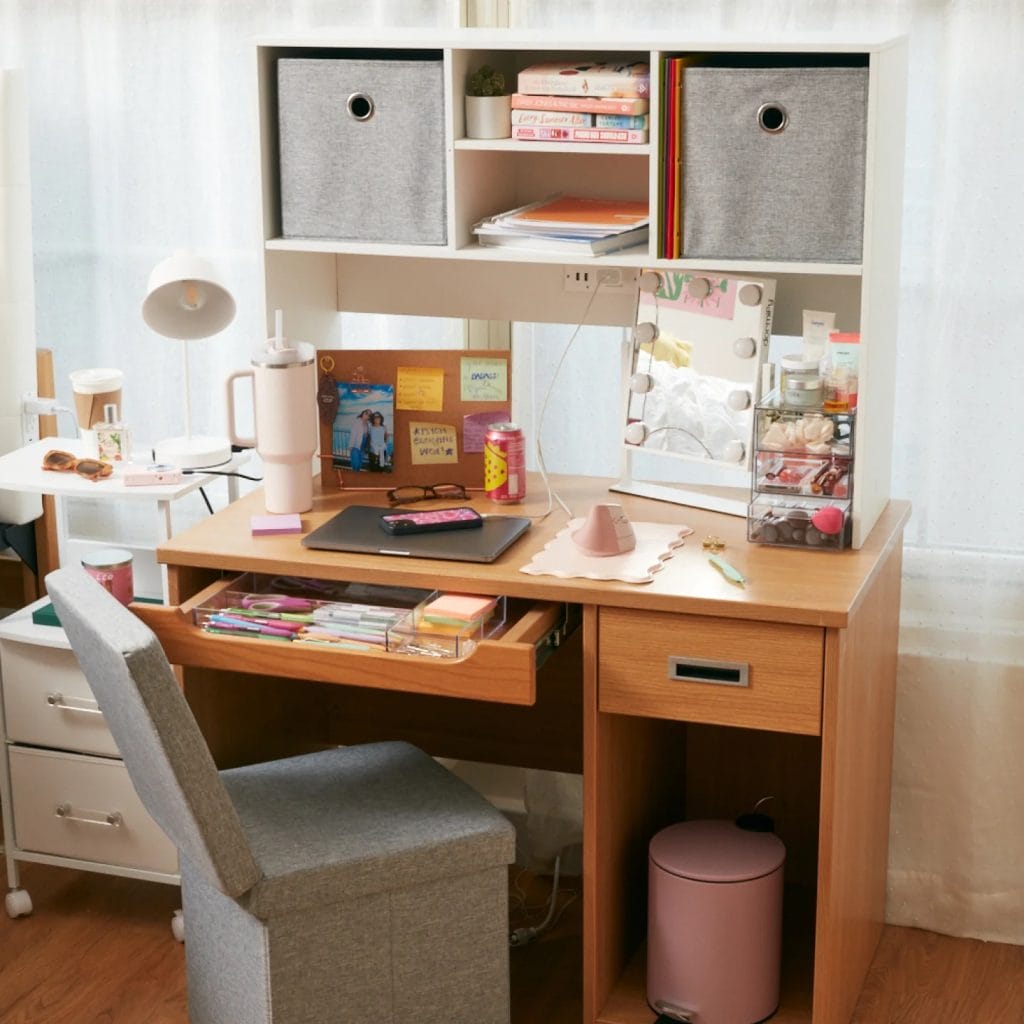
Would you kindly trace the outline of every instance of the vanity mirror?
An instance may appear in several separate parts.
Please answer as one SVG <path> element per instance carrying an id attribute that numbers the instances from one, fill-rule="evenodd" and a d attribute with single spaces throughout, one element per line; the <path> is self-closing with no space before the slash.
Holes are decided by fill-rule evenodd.
<path id="1" fill-rule="evenodd" d="M 765 378 L 771 367 L 767 360 L 775 293 L 775 280 L 742 276 L 724 277 L 712 272 L 648 270 L 641 273 L 636 324 L 623 356 L 626 387 L 622 476 L 614 490 L 745 516 L 749 492 L 754 406 L 771 385 Z"/>

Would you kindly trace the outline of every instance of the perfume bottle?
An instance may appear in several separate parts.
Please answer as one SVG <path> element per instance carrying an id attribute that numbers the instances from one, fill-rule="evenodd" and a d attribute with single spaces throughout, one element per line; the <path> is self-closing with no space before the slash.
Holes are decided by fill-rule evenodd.
<path id="1" fill-rule="evenodd" d="M 103 421 L 96 423 L 93 428 L 97 444 L 99 460 L 109 462 L 130 462 L 130 448 L 128 430 L 119 420 L 118 406 L 114 404 L 107 404 L 103 406 L 104 417 Z"/>

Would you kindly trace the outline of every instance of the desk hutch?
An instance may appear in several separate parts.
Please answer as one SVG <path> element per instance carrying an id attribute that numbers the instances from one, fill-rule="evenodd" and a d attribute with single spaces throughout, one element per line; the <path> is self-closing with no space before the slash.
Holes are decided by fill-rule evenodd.
<path id="1" fill-rule="evenodd" d="M 645 266 L 759 274 L 776 278 L 776 331 L 799 335 L 802 308 L 835 309 L 845 328 L 864 334 L 852 550 L 831 554 L 750 546 L 741 519 L 629 496 L 618 496 L 632 520 L 688 524 L 695 536 L 645 585 L 526 575 L 519 571 L 565 523 L 558 513 L 538 522 L 492 566 L 309 551 L 294 537 L 251 538 L 248 518 L 262 507 L 259 491 L 163 544 L 172 607 L 139 607 L 181 669 L 187 695 L 221 765 L 269 757 L 325 743 L 403 736 L 437 755 L 582 773 L 584 781 L 583 1018 L 586 1024 L 649 1024 L 655 1017 L 644 1000 L 646 847 L 657 829 L 680 818 L 731 817 L 768 794 L 788 853 L 781 1024 L 843 1024 L 850 1019 L 883 923 L 902 532 L 909 510 L 889 496 L 905 68 L 904 41 L 688 39 L 556 38 L 470 30 L 437 37 L 425 32 L 325 33 L 257 44 L 266 312 L 283 309 L 290 333 L 325 348 L 343 347 L 339 311 L 576 323 L 590 296 L 563 291 L 563 257 L 480 248 L 471 227 L 486 216 L 561 190 L 647 199 L 657 214 L 659 141 L 633 146 L 471 140 L 464 137 L 462 96 L 467 73 L 485 61 L 512 75 L 527 64 L 566 57 L 647 60 L 652 70 L 651 123 L 657 125 L 661 56 L 694 53 L 794 59 L 852 57 L 868 69 L 863 255 L 860 263 L 781 262 L 768 260 L 659 260 L 655 245 L 602 258 L 631 282 Z M 433 245 L 287 238 L 282 230 L 277 75 L 282 57 L 406 56 L 413 50 L 441 60 L 445 195 L 444 241 Z M 234 574 L 247 571 L 506 595 L 512 613 L 504 637 L 481 642 L 469 657 L 441 664 L 406 655 L 310 650 L 202 633 L 189 611 Z M 747 687 L 718 686 L 668 677 L 672 657 L 739 663 L 749 668 Z M 629 327 L 636 310 L 629 290 L 596 296 L 588 321 Z M 713 571 L 699 545 L 705 534 L 716 534 L 750 583 L 741 590 Z M 323 489 L 302 524 L 308 532 L 352 501 L 377 503 L 379 496 Z M 555 483 L 577 515 L 607 496 L 607 481 L 571 479 Z M 539 515 L 547 501 L 535 478 L 524 510 Z M 539 670 L 534 647 L 554 637 L 561 643 Z"/>

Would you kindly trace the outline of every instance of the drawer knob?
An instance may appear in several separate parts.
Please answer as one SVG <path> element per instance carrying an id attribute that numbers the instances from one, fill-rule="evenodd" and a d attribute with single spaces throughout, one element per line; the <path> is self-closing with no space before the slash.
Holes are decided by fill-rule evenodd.
<path id="1" fill-rule="evenodd" d="M 55 815 L 65 820 L 117 828 L 123 824 L 123 814 L 119 811 L 106 812 L 86 810 L 82 810 L 75 814 L 70 803 L 64 802 L 55 807 Z"/>
<path id="2" fill-rule="evenodd" d="M 743 687 L 749 686 L 749 664 L 745 663 L 689 658 L 681 656 L 668 656 L 668 677 L 673 680 Z"/>

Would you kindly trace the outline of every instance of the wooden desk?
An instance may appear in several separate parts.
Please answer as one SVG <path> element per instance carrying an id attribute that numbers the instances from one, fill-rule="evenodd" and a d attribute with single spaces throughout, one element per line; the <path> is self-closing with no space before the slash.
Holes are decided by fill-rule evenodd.
<path id="1" fill-rule="evenodd" d="M 616 1024 L 649 1024 L 655 1017 L 644 1002 L 644 934 L 647 842 L 660 827 L 684 817 L 733 817 L 766 795 L 787 848 L 787 914 L 782 1003 L 773 1021 L 838 1024 L 849 1020 L 880 934 L 884 911 L 902 532 L 910 508 L 892 501 L 861 550 L 834 555 L 748 545 L 743 519 L 606 492 L 606 482 L 573 478 L 553 482 L 577 516 L 595 501 L 619 500 L 633 520 L 687 524 L 696 532 L 651 583 L 642 585 L 525 575 L 518 570 L 566 524 L 564 514 L 553 512 L 491 566 L 308 551 L 295 536 L 252 538 L 248 518 L 264 509 L 258 491 L 159 547 L 173 604 L 185 604 L 221 573 L 250 571 L 506 595 L 520 611 L 534 601 L 580 605 L 583 625 L 534 678 L 519 656 L 547 626 L 529 613 L 513 627 L 506 680 L 500 644 L 482 643 L 467 661 L 439 666 L 400 655 L 296 651 L 284 645 L 201 634 L 177 609 L 140 609 L 182 669 L 182 684 L 221 764 L 278 755 L 324 743 L 402 735 L 436 754 L 579 771 L 584 775 L 584 1020 Z M 719 686 L 667 678 L 669 655 L 748 664 L 749 686 Z M 319 493 L 302 526 L 311 530 L 349 503 L 384 504 L 380 493 Z M 709 533 L 726 540 L 726 556 L 750 581 L 742 590 L 708 566 L 700 541 Z M 539 514 L 547 505 L 539 480 L 532 480 L 527 514 Z M 480 511 L 500 511 L 482 499 L 474 503 Z"/>

